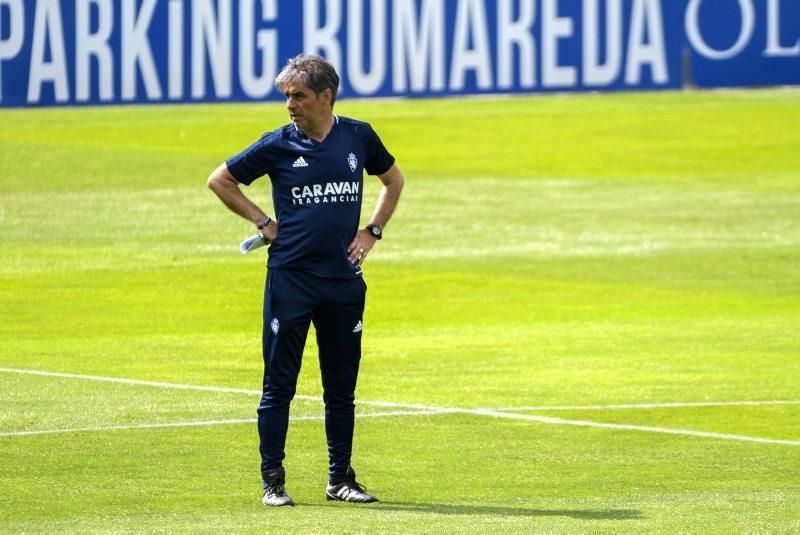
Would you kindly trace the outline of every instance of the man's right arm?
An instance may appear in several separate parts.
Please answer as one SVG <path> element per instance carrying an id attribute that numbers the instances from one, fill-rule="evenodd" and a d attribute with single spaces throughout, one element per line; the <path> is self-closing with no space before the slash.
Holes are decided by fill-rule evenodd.
<path id="1" fill-rule="evenodd" d="M 243 194 L 240 188 L 240 184 L 233 176 L 228 169 L 225 162 L 215 169 L 210 175 L 207 182 L 208 186 L 230 210 L 257 226 L 261 224 L 266 218 L 266 214 L 254 203 Z M 276 222 L 271 221 L 269 225 L 262 230 L 262 234 L 271 242 L 277 237 L 278 228 Z"/>

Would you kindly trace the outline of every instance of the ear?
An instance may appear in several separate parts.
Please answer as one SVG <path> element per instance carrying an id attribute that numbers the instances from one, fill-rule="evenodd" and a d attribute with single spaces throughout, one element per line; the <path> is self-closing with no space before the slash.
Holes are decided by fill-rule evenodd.
<path id="1" fill-rule="evenodd" d="M 331 104 L 332 96 L 332 90 L 329 88 L 327 88 L 319 95 L 320 99 L 325 103 L 329 105 Z"/>

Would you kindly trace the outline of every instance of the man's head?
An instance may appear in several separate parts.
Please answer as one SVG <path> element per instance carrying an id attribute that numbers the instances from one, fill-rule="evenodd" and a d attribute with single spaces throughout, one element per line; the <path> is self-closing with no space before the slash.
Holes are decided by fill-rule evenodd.
<path id="1" fill-rule="evenodd" d="M 275 79 L 275 84 L 278 90 L 285 94 L 286 83 L 293 82 L 298 83 L 312 90 L 317 96 L 321 96 L 326 90 L 330 90 L 330 104 L 332 109 L 338 91 L 339 77 L 332 65 L 320 56 L 300 54 L 288 60 L 286 65 Z"/>
<path id="2" fill-rule="evenodd" d="M 331 64 L 321 57 L 314 55 L 305 55 L 301 54 L 289 60 L 286 65 L 276 78 L 275 82 L 276 88 L 286 96 L 288 109 L 292 120 L 298 127 L 306 131 L 312 131 L 319 127 L 321 123 L 331 115 L 338 89 L 339 77 Z"/>

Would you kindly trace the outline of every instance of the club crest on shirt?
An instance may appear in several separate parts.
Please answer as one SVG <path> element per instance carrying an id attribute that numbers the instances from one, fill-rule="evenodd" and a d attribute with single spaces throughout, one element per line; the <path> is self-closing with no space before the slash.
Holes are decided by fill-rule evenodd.
<path id="1" fill-rule="evenodd" d="M 355 172 L 357 165 L 358 162 L 356 157 L 354 153 L 350 152 L 347 159 L 351 172 Z"/>
<path id="2" fill-rule="evenodd" d="M 273 318 L 271 322 L 271 329 L 275 335 L 277 335 L 279 330 L 279 321 L 277 318 Z"/>

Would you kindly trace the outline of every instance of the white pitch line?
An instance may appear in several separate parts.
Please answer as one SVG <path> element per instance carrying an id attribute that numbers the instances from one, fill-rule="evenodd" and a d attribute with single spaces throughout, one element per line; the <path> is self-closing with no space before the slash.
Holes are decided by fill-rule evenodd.
<path id="1" fill-rule="evenodd" d="M 240 394 L 261 396 L 263 392 L 259 390 L 186 384 L 102 376 L 34 370 L 0 367 L 0 372 L 39 376 L 53 377 L 132 385 L 155 387 L 159 388 Z M 357 404 L 387 408 L 392 407 L 425 411 L 449 411 L 449 409 L 414 404 L 374 401 L 356 400 Z M 321 401 L 321 396 L 295 394 L 294 399 L 313 401 Z"/>
<path id="2" fill-rule="evenodd" d="M 254 395 L 261 395 L 261 391 L 255 390 L 225 387 L 194 385 L 153 381 L 134 379 L 80 374 L 57 372 L 0 367 L 0 372 L 39 376 L 43 376 L 104 382 L 174 389 L 204 391 L 226 393 L 232 393 Z"/>
<path id="3" fill-rule="evenodd" d="M 554 425 L 564 425 L 647 432 L 709 438 L 733 441 L 800 446 L 800 440 L 793 440 L 773 439 L 731 434 L 723 434 L 690 430 L 683 429 L 665 428 L 624 424 L 618 424 L 576 420 L 569 420 L 540 416 L 512 413 L 492 410 L 478 409 L 469 413 L 501 418 L 506 418 L 522 420 Z"/>
<path id="4" fill-rule="evenodd" d="M 29 375 L 55 377 L 134 385 L 171 389 L 203 391 L 212 392 L 241 394 L 261 396 L 263 392 L 259 390 L 174 383 L 113 377 L 57 372 L 0 367 L 0 372 Z M 357 405 L 391 408 L 398 408 L 422 411 L 443 412 L 459 412 L 459 409 L 454 409 L 415 404 L 380 401 L 356 400 Z M 322 396 L 295 394 L 294 399 L 310 401 L 321 401 Z"/>
<path id="5" fill-rule="evenodd" d="M 247 423 L 252 424 L 258 423 L 256 417 L 246 419 L 233 419 L 186 421 L 140 424 L 135 424 L 104 426 L 56 429 L 14 431 L 6 432 L 0 431 L 0 438 L 30 436 L 52 434 L 86 432 L 95 432 L 121 430 L 190 427 L 226 425 Z M 381 412 L 362 414 L 356 414 L 356 418 L 403 416 L 411 416 L 443 414 L 451 411 L 444 410 L 430 411 L 416 411 L 401 411 Z M 324 416 L 304 415 L 306 416 L 292 416 L 291 421 L 324 420 Z"/>
<path id="6" fill-rule="evenodd" d="M 577 410 L 603 410 L 700 407 L 737 406 L 800 405 L 800 400 L 763 400 L 757 401 L 700 402 L 672 402 L 629 404 L 591 405 L 506 407 L 487 409 L 497 411 L 554 411 Z M 0 372 L 40 376 L 44 376 L 95 381 L 173 389 L 202 391 L 251 395 L 262 395 L 260 390 L 163 382 L 135 379 L 35 370 L 0 367 Z M 437 407 L 426 405 L 381 401 L 357 400 L 358 404 L 380 407 L 414 409 L 422 411 L 453 412 L 465 412 L 461 409 L 453 408 Z M 296 394 L 295 399 L 314 401 L 319 401 L 322 396 Z"/>
<path id="7" fill-rule="evenodd" d="M 673 408 L 708 407 L 741 406 L 767 406 L 790 405 L 800 405 L 800 400 L 764 400 L 762 401 L 740 401 L 718 402 L 674 402 L 627 404 L 591 405 L 557 406 L 543 406 L 509 407 L 486 409 L 497 411 L 570 411 L 589 410 L 596 411 L 609 410 L 632 409 Z"/>
<path id="8" fill-rule="evenodd" d="M 415 414 L 436 414 L 459 413 L 530 421 L 554 425 L 565 425 L 638 431 L 710 438 L 737 441 L 800 446 L 800 441 L 775 439 L 729 434 L 722 434 L 680 429 L 665 428 L 575 420 L 569 420 L 508 412 L 506 410 L 526 410 L 525 408 L 511 409 L 472 409 L 377 401 L 367 401 L 359 400 L 356 404 L 409 409 Z M 222 387 L 204 386 L 87 375 L 0 367 L 1 372 L 69 378 L 177 389 L 261 395 L 261 391 Z M 317 396 L 298 395 L 294 398 L 310 400 L 320 400 Z M 716 403 L 739 404 L 745 405 L 755 403 L 764 404 L 768 402 L 745 402 L 712 402 Z M 645 405 L 653 406 L 666 404 L 643 404 L 629 407 L 641 408 Z M 688 406 L 688 404 L 672 403 L 668 406 Z M 388 415 L 404 415 L 398 411 L 384 414 Z M 320 417 L 296 417 L 295 419 L 311 419 Z M 798 403 L 791 401 L 782 403 Z M 379 413 L 372 413 L 376 415 L 384 415 Z M 626 407 L 624 404 L 617 407 Z M 164 426 L 162 423 L 155 426 Z"/>

